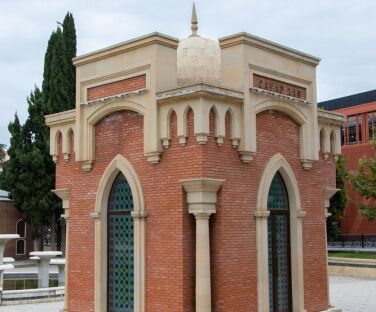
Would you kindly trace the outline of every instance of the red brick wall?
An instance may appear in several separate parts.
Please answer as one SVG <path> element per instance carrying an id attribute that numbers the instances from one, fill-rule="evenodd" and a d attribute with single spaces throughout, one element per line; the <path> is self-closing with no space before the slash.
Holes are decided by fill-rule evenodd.
<path id="1" fill-rule="evenodd" d="M 211 113 L 210 134 L 207 145 L 199 145 L 193 134 L 193 111 L 188 112 L 188 138 L 186 147 L 180 146 L 176 134 L 176 114 L 171 116 L 172 137 L 170 148 L 164 151 L 161 162 L 150 166 L 143 154 L 143 116 L 124 110 L 107 116 L 96 127 L 96 161 L 92 171 L 83 172 L 72 156 L 70 161 L 66 162 L 60 156 L 57 167 L 57 188 L 67 187 L 70 191 L 70 234 L 69 257 L 81 260 L 69 262 L 69 312 L 93 312 L 94 280 L 94 223 L 89 214 L 94 211 L 96 193 L 100 179 L 109 162 L 119 153 L 129 160 L 138 174 L 143 188 L 148 216 L 146 220 L 146 311 L 183 312 L 194 312 L 195 238 L 195 218 L 189 214 L 179 179 L 207 176 L 226 180 L 219 193 L 217 213 L 210 218 L 211 230 L 212 281 L 213 297 L 213 312 L 247 312 L 256 311 L 257 302 L 256 251 L 255 220 L 253 215 L 260 177 L 268 160 L 277 152 L 282 153 L 296 174 L 300 190 L 303 208 L 308 214 L 303 220 L 305 297 L 307 312 L 320 311 L 327 308 L 325 229 L 323 201 L 323 188 L 334 184 L 334 164 L 330 161 L 317 161 L 310 171 L 303 171 L 299 157 L 299 128 L 287 115 L 271 111 L 260 113 L 257 118 L 257 154 L 251 164 L 243 164 L 240 160 L 236 149 L 232 148 L 230 138 L 230 118 L 226 116 L 226 134 L 225 143 L 221 148 L 215 144 L 214 131 L 214 114 Z"/>
<path id="2" fill-rule="evenodd" d="M 87 100 L 90 101 L 102 98 L 116 95 L 120 94 L 141 89 L 146 87 L 146 74 L 122 80 L 97 86 L 96 87 L 88 88 L 87 93 Z"/>
<path id="3" fill-rule="evenodd" d="M 346 187 L 348 198 L 348 203 L 345 209 L 343 217 L 341 221 L 341 227 L 342 233 L 347 234 L 376 234 L 376 221 L 370 222 L 366 218 L 359 214 L 358 208 L 356 202 L 362 201 L 361 197 L 358 193 L 354 192 L 349 184 L 347 184 Z M 361 144 L 347 145 L 342 146 L 342 153 L 347 161 L 347 166 L 348 170 L 354 171 L 358 171 L 358 163 L 359 159 L 364 158 L 375 158 L 376 153 L 371 144 L 369 143 L 365 143 Z"/>

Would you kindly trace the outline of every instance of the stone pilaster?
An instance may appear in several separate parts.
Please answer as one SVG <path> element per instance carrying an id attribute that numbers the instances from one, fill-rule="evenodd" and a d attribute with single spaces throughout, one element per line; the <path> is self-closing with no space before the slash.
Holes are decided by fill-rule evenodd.
<path id="1" fill-rule="evenodd" d="M 56 194 L 62 201 L 62 208 L 64 209 L 64 213 L 61 217 L 65 219 L 66 227 L 66 237 L 65 242 L 66 240 L 65 257 L 66 261 L 65 268 L 65 290 L 64 305 L 61 311 L 62 312 L 67 312 L 69 311 L 68 304 L 68 275 L 69 256 L 68 258 L 69 252 L 69 191 L 66 189 L 56 189 L 51 191 Z"/>
<path id="2" fill-rule="evenodd" d="M 187 193 L 187 200 L 189 213 L 194 214 L 196 221 L 196 312 L 211 312 L 211 286 L 210 263 L 210 248 L 209 225 L 209 221 L 210 215 L 216 212 L 217 192 L 225 180 L 214 179 L 202 177 L 202 178 L 183 180 L 180 181 Z"/>

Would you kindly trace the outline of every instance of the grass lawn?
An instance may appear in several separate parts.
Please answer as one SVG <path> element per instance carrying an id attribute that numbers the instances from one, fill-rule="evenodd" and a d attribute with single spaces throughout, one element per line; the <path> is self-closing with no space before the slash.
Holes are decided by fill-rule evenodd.
<path id="1" fill-rule="evenodd" d="M 376 261 L 376 253 L 358 252 L 337 252 L 333 251 L 328 253 L 329 257 L 349 258 L 368 259 L 375 259 Z"/>

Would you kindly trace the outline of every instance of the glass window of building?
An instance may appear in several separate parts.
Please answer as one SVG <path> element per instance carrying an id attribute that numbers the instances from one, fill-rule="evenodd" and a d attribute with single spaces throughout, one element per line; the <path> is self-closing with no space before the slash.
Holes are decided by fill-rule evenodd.
<path id="1" fill-rule="evenodd" d="M 351 144 L 356 144 L 356 117 L 354 116 L 350 116 L 352 117 L 348 117 L 348 143 Z"/>
<path id="2" fill-rule="evenodd" d="M 357 118 L 357 122 L 358 134 L 357 132 L 358 143 L 362 143 L 362 115 L 358 115 Z"/>
<path id="3" fill-rule="evenodd" d="M 368 139 L 371 141 L 373 138 L 375 123 L 374 118 L 375 112 L 372 112 L 368 113 Z"/>

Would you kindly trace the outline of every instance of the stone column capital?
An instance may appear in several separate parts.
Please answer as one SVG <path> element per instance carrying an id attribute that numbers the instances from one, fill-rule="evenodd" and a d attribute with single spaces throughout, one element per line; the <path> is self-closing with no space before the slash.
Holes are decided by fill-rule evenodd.
<path id="1" fill-rule="evenodd" d="M 330 198 L 340 189 L 330 187 L 326 187 L 324 190 L 324 208 L 329 208 L 330 204 Z"/>
<path id="2" fill-rule="evenodd" d="M 187 200 L 189 212 L 193 214 L 197 217 L 202 217 L 205 215 L 209 216 L 211 214 L 216 212 L 217 194 L 218 190 L 225 181 L 221 179 L 216 179 L 204 177 L 199 178 L 179 180 L 187 193 Z"/>

